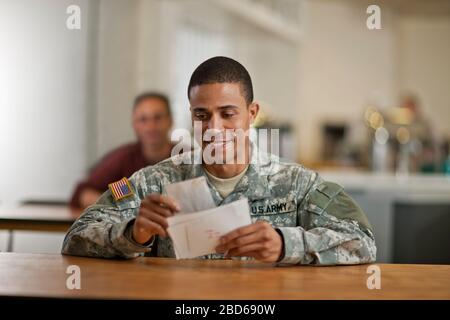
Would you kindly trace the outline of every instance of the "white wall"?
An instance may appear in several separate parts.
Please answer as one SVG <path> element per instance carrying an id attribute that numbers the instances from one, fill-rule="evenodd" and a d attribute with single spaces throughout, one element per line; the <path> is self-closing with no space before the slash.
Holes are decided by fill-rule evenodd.
<path id="1" fill-rule="evenodd" d="M 417 94 L 421 101 L 424 113 L 435 125 L 438 130 L 450 137 L 450 15 L 438 16 L 424 16 L 416 15 L 401 18 L 399 22 L 399 39 L 401 56 L 400 63 L 400 71 L 401 89 L 407 91 L 411 91 Z"/>
<path id="2" fill-rule="evenodd" d="M 97 73 L 96 136 L 96 145 L 95 156 L 90 159 L 94 161 L 116 146 L 134 139 L 131 123 L 131 111 L 132 101 L 137 91 L 137 80 L 138 52 L 137 39 L 139 31 L 138 27 L 139 1 L 101 0 L 98 20 L 99 26 L 96 67 Z"/>
<path id="3" fill-rule="evenodd" d="M 89 1 L 61 1 L 43 0 L 39 1 L 25 0 L 14 1 L 0 0 L 0 169 L 1 173 L 0 192 L 0 203 L 11 204 L 27 198 L 56 198 L 65 199 L 69 196 L 75 182 L 83 173 L 86 166 L 86 146 L 87 142 L 86 105 L 88 100 L 86 82 L 88 77 L 86 56 L 88 51 L 87 20 L 83 19 L 89 12 Z M 79 4 L 82 9 L 82 30 L 72 31 L 66 28 L 66 8 L 71 4 Z"/>
<path id="4" fill-rule="evenodd" d="M 16 203 L 28 199 L 59 199 L 64 200 L 69 197 L 75 183 L 84 173 L 87 166 L 88 139 L 90 135 L 87 107 L 91 102 L 90 74 L 88 57 L 91 53 L 88 43 L 92 40 L 89 34 L 91 10 L 94 4 L 83 0 L 58 1 L 50 0 L 20 0 L 14 1 L 0 0 L 0 184 L 0 203 L 2 207 L 16 205 Z M 60 250 L 63 237 L 61 233 L 21 232 L 15 232 L 15 251 L 28 252 L 56 252 Z M 81 30 L 71 31 L 66 28 L 66 7 L 74 3 L 81 7 Z M 0 231 L 0 251 L 6 250 L 6 232 Z"/>
<path id="5" fill-rule="evenodd" d="M 382 14 L 382 30 L 367 30 L 366 23 L 366 7 L 360 6 L 356 3 L 344 1 L 306 1 L 304 8 L 306 17 L 304 35 L 299 56 L 300 66 L 298 70 L 300 77 L 299 93 L 300 104 L 296 114 L 299 128 L 298 137 L 300 144 L 300 159 L 307 162 L 319 159 L 321 140 L 321 124 L 325 122 L 339 123 L 348 122 L 361 122 L 362 117 L 365 107 L 373 101 L 385 105 L 392 105 L 396 98 L 396 42 L 393 23 L 395 16 L 389 10 L 383 9 Z"/>

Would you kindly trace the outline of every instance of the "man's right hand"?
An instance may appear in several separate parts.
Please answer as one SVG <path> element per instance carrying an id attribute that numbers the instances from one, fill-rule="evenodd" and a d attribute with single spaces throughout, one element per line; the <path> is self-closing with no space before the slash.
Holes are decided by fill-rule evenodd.
<path id="1" fill-rule="evenodd" d="M 133 226 L 133 238 L 137 243 L 142 244 L 147 243 L 156 233 L 162 237 L 167 237 L 167 232 L 168 224 L 166 219 L 180 210 L 179 206 L 172 198 L 156 193 L 155 193 L 148 196 L 142 200 L 139 211 Z"/>

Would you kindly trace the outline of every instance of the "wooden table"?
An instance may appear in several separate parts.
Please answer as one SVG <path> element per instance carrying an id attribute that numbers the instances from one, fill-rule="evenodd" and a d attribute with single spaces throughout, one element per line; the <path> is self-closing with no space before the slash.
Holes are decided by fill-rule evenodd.
<path id="1" fill-rule="evenodd" d="M 6 250 L 9 252 L 13 251 L 13 231 L 19 230 L 34 231 L 57 232 L 66 232 L 81 213 L 81 210 L 74 210 L 69 207 L 64 205 L 60 206 L 51 205 L 25 205 L 14 208 L 0 208 L 0 230 L 6 230 L 10 231 L 8 237 Z"/>
<path id="2" fill-rule="evenodd" d="M 163 258 L 139 258 L 132 260 L 110 260 L 53 255 L 6 253 L 0 253 L 0 296 L 31 297 L 62 297 L 138 299 L 450 299 L 450 265 L 407 265 L 379 264 L 381 271 L 381 289 L 369 290 L 366 285 L 368 265 L 328 267 L 274 267 L 269 264 L 228 260 L 178 260 Z M 78 265 L 81 271 L 81 290 L 69 290 L 65 287 L 67 278 L 66 270 L 69 265 Z"/>
<path id="3" fill-rule="evenodd" d="M 9 230 L 47 231 L 52 232 L 66 232 L 81 212 L 79 211 L 75 211 L 66 206 L 52 206 L 30 205 L 10 209 L 0 208 L 0 229 Z"/>

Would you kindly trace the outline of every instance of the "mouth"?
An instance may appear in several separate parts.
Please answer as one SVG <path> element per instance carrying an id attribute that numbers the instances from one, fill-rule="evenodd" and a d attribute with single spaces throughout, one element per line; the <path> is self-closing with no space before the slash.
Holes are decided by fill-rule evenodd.
<path id="1" fill-rule="evenodd" d="M 232 143 L 233 143 L 233 139 L 229 139 L 231 140 L 215 140 L 207 143 L 211 145 L 212 145 L 216 148 L 219 148 L 227 146 Z"/>

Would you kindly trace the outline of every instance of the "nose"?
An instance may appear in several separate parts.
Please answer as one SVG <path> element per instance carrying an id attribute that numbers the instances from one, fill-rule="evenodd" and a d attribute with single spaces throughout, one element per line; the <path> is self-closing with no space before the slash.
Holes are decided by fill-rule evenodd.
<path id="1" fill-rule="evenodd" d="M 156 117 L 150 117 L 146 119 L 145 124 L 147 128 L 154 128 L 158 127 L 158 126 L 161 122 L 161 120 Z"/>
<path id="2" fill-rule="evenodd" d="M 223 122 L 220 116 L 213 114 L 210 118 L 208 122 L 208 129 L 221 130 L 225 127 L 223 127 Z"/>

